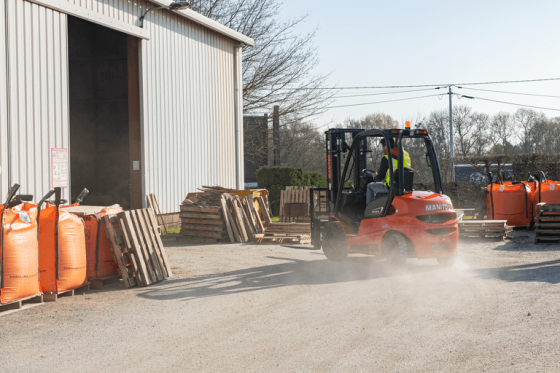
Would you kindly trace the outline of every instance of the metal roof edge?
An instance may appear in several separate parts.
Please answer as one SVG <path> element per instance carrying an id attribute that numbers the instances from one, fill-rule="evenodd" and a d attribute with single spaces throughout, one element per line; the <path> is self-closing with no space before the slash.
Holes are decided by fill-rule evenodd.
<path id="1" fill-rule="evenodd" d="M 194 22 L 204 26 L 226 36 L 250 46 L 254 46 L 254 40 L 232 29 L 225 26 L 190 9 L 184 10 L 177 10 L 172 12 L 180 15 Z M 166 6 L 170 5 L 174 1 L 168 0 L 149 0 L 150 2 L 160 6 Z"/>

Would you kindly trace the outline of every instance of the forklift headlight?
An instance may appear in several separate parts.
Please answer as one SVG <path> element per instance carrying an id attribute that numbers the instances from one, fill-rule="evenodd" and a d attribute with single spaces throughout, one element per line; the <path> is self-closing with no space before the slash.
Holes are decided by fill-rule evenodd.
<path id="1" fill-rule="evenodd" d="M 434 229 L 429 229 L 425 230 L 425 232 L 430 234 L 442 236 L 450 234 L 456 232 L 456 228 L 436 228 Z"/>
<path id="2" fill-rule="evenodd" d="M 419 215 L 418 214 L 417 219 L 421 221 L 426 223 L 437 224 L 443 224 L 452 220 L 455 220 L 457 216 L 455 212 L 445 212 L 443 213 L 433 214 Z"/>

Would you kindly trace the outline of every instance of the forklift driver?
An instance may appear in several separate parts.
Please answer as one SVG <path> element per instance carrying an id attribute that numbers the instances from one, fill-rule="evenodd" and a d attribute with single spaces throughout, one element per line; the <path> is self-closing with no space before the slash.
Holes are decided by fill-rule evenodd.
<path id="1" fill-rule="evenodd" d="M 390 170 L 388 161 L 389 159 L 387 147 L 384 138 L 380 142 L 385 154 L 381 159 L 379 172 L 375 174 L 373 181 L 367 185 L 366 202 L 366 206 L 375 198 L 377 194 L 383 193 L 381 194 L 389 193 L 390 179 L 389 170 Z M 389 138 L 391 149 L 391 157 L 393 161 L 393 166 L 394 172 L 398 167 L 398 150 L 395 146 L 393 138 Z M 410 155 L 404 150 L 404 160 L 403 158 L 404 167 L 410 167 Z"/>

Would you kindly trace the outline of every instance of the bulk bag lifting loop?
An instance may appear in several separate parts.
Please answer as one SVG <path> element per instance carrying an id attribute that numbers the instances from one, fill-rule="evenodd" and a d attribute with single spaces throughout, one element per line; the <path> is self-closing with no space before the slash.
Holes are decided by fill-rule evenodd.
<path id="1" fill-rule="evenodd" d="M 488 175 L 490 183 L 490 195 L 492 214 L 492 220 L 494 220 L 494 210 L 493 191 L 493 175 L 490 171 L 488 174 Z"/>
<path id="2" fill-rule="evenodd" d="M 539 171 L 539 174 L 537 175 L 536 176 L 539 182 L 539 186 L 538 193 L 539 198 L 538 202 L 541 203 L 542 201 L 542 196 L 541 198 L 542 192 L 542 184 L 546 182 L 547 181 L 545 173 L 543 171 Z"/>
<path id="3" fill-rule="evenodd" d="M 38 279 L 38 244 L 36 238 L 37 222 L 36 218 L 37 210 L 37 205 L 26 203 L 33 199 L 33 195 L 15 195 L 20 186 L 16 184 L 9 190 L 5 205 L 0 205 L 1 210 L 0 217 L 0 303 L 10 303 L 17 300 L 35 296 L 41 294 L 40 285 Z"/>
<path id="4" fill-rule="evenodd" d="M 0 215 L 0 248 L 1 252 L 0 259 L 0 289 L 4 289 L 4 251 L 5 253 L 4 246 L 4 225 L 3 220 L 5 211 L 10 207 L 9 205 L 13 198 L 14 198 L 15 194 L 20 187 L 20 185 L 16 183 L 12 187 L 9 191 L 6 201 L 4 204 L 2 211 Z"/>
<path id="5" fill-rule="evenodd" d="M 95 217 L 97 221 L 96 243 L 96 252 L 95 250 L 96 256 L 95 271 L 99 271 L 99 267 L 100 255 L 99 250 L 100 250 L 99 246 L 100 234 L 101 225 L 101 221 L 100 217 L 96 214 L 94 214 Z M 86 188 L 84 188 L 76 200 L 76 204 L 81 204 L 81 203 L 85 197 L 89 194 L 89 190 Z"/>
<path id="6" fill-rule="evenodd" d="M 56 262 L 55 266 L 56 272 L 56 280 L 60 280 L 59 267 L 59 223 L 60 215 L 61 193 L 61 189 L 62 188 L 58 187 L 54 189 L 55 191 L 55 203 L 56 211 L 55 234 L 55 250 Z"/>
<path id="7" fill-rule="evenodd" d="M 100 252 L 100 248 L 99 243 L 100 239 L 101 221 L 100 217 L 96 214 L 94 214 L 95 217 L 97 221 L 96 243 L 96 250 L 95 252 L 96 256 L 95 271 L 99 271 Z"/>
<path id="8" fill-rule="evenodd" d="M 3 225 L 4 218 L 4 214 L 6 210 L 15 206 L 20 205 L 24 201 L 30 201 L 33 199 L 33 195 L 14 195 L 20 187 L 20 185 L 16 183 L 10 190 L 8 194 L 7 200 L 3 206 L 2 212 L 0 215 L 0 248 L 1 252 L 0 261 L 0 289 L 4 287 L 4 223 Z"/>
<path id="9" fill-rule="evenodd" d="M 38 210 L 37 221 L 40 221 L 40 215 L 42 207 L 42 204 L 55 193 L 55 190 L 51 190 L 39 201 L 38 206 Z M 40 233 L 40 225 L 38 225 L 37 234 L 37 238 L 39 241 Z"/>

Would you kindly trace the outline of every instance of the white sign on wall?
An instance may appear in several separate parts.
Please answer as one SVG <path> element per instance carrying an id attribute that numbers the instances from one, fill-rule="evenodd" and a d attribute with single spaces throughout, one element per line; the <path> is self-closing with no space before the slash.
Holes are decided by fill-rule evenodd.
<path id="1" fill-rule="evenodd" d="M 52 171 L 51 175 L 52 179 L 52 187 L 54 188 L 59 187 L 64 188 L 68 188 L 69 181 L 68 172 L 68 148 L 51 148 L 51 157 Z"/>

